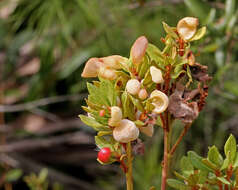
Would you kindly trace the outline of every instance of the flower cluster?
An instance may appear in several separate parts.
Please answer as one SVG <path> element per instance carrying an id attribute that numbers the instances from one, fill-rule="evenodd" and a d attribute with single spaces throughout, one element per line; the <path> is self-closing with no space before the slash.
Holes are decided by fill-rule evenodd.
<path id="1" fill-rule="evenodd" d="M 139 136 L 143 133 L 149 136 L 153 135 L 155 124 L 162 125 L 166 120 L 165 115 L 169 113 L 172 119 L 179 119 L 185 123 L 191 123 L 197 116 L 203 105 L 207 90 L 205 83 L 210 79 L 206 71 L 206 67 L 199 64 L 195 61 L 195 57 L 193 53 L 190 49 L 190 42 L 200 39 L 205 33 L 206 29 L 205 27 L 198 29 L 198 18 L 186 17 L 179 21 L 176 27 L 171 27 L 164 23 L 162 23 L 167 34 L 166 37 L 161 39 L 165 46 L 163 50 L 160 49 L 148 42 L 148 39 L 144 36 L 139 37 L 132 46 L 130 52 L 130 57 L 128 58 L 117 55 L 99 58 L 92 58 L 88 60 L 81 76 L 87 78 L 98 77 L 100 81 L 95 81 L 87 84 L 89 95 L 86 101 L 88 106 L 83 108 L 88 114 L 88 116 L 80 115 L 81 120 L 87 125 L 92 127 L 98 132 L 95 138 L 96 144 L 101 150 L 98 159 L 100 163 L 110 163 L 118 160 L 122 164 L 125 155 L 127 142 L 138 141 Z M 198 88 L 193 88 L 190 84 L 196 79 Z M 107 151 L 106 158 L 104 157 L 105 147 Z"/>

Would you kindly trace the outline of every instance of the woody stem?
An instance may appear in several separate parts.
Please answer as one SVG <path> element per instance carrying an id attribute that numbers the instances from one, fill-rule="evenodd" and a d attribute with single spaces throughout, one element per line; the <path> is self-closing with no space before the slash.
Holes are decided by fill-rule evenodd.
<path id="1" fill-rule="evenodd" d="M 168 116 L 168 112 L 165 113 L 166 118 L 163 123 L 164 135 L 164 154 L 162 168 L 162 175 L 161 190 L 166 190 L 166 183 L 168 175 L 169 163 L 170 155 L 169 157 L 170 147 L 170 129 Z"/>
<path id="2" fill-rule="evenodd" d="M 132 169 L 132 163 L 133 159 L 132 154 L 131 142 L 130 141 L 127 145 L 126 149 L 127 159 L 128 170 L 127 171 L 126 176 L 127 190 L 133 190 L 133 184 Z"/>

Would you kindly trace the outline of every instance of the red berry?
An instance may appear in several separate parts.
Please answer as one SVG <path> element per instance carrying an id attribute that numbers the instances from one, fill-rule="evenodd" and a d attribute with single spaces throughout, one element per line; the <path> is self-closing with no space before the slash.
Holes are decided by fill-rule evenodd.
<path id="1" fill-rule="evenodd" d="M 98 158 L 101 162 L 105 163 L 108 162 L 111 156 L 111 152 L 110 148 L 106 147 L 104 148 L 102 148 L 98 153 Z"/>
<path id="2" fill-rule="evenodd" d="M 99 114 L 102 118 L 106 113 L 106 111 L 104 110 L 100 110 Z"/>

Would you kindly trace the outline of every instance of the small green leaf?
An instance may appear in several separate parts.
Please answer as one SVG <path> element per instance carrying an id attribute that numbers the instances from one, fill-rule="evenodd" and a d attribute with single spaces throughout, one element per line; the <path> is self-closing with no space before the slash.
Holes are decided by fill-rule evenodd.
<path id="1" fill-rule="evenodd" d="M 230 159 L 226 158 L 223 163 L 223 165 L 222 165 L 220 170 L 223 170 L 227 168 L 229 164 L 229 160 Z"/>
<path id="2" fill-rule="evenodd" d="M 105 97 L 105 98 L 109 104 L 111 106 L 115 106 L 116 104 L 116 96 L 117 98 L 116 89 L 115 91 L 114 86 L 112 82 L 108 80 L 105 80 L 101 79 L 100 89 L 101 93 L 100 92 L 101 96 Z"/>
<path id="3" fill-rule="evenodd" d="M 9 182 L 13 182 L 18 180 L 22 175 L 23 174 L 22 170 L 18 169 L 12 169 L 8 171 L 5 175 L 5 180 Z"/>
<path id="4" fill-rule="evenodd" d="M 97 136 L 100 136 L 98 137 L 108 135 L 112 134 L 112 131 L 99 131 L 97 134 Z"/>
<path id="5" fill-rule="evenodd" d="M 129 96 L 132 102 L 138 110 L 139 110 L 143 112 L 144 110 L 144 108 L 141 102 L 139 102 L 141 101 L 137 99 L 130 95 Z"/>
<path id="6" fill-rule="evenodd" d="M 88 100 L 93 103 L 97 105 L 108 105 L 109 107 L 109 104 L 105 96 L 102 95 L 101 92 L 100 88 L 95 86 L 96 85 L 90 84 L 92 83 L 87 83 L 87 87 L 89 92 Z"/>
<path id="7" fill-rule="evenodd" d="M 147 48 L 146 52 L 151 60 L 151 61 L 155 61 L 155 62 L 158 66 L 162 66 L 163 69 L 162 63 L 164 62 L 164 56 L 160 49 L 158 48 L 154 45 L 149 43 Z"/>
<path id="8" fill-rule="evenodd" d="M 167 34 L 168 34 L 173 37 L 177 39 L 178 37 L 178 36 L 173 29 L 174 28 L 172 28 L 167 24 L 164 22 L 163 23 L 163 27 Z"/>
<path id="9" fill-rule="evenodd" d="M 209 168 L 213 169 L 214 170 L 218 169 L 217 166 L 218 165 L 216 165 L 208 160 L 209 159 L 202 159 L 202 162 Z"/>
<path id="10" fill-rule="evenodd" d="M 205 26 L 201 28 L 196 32 L 196 34 L 188 41 L 193 41 L 201 39 L 206 33 L 206 27 Z"/>
<path id="11" fill-rule="evenodd" d="M 45 168 L 41 170 L 39 174 L 39 182 L 42 183 L 45 181 L 48 175 L 48 170 Z"/>
<path id="12" fill-rule="evenodd" d="M 129 117 L 129 119 L 134 120 L 135 118 L 135 114 L 134 107 L 130 100 L 130 98 L 127 92 L 125 90 L 122 94 L 121 98 L 122 102 L 123 114 L 124 118 Z"/>
<path id="13" fill-rule="evenodd" d="M 185 156 L 183 156 L 180 162 L 180 167 L 184 175 L 185 174 L 187 177 L 193 173 L 194 168 L 192 164 L 189 159 L 190 158 L 188 158 Z"/>
<path id="14" fill-rule="evenodd" d="M 103 149 L 101 148 L 107 147 L 111 149 L 112 150 L 114 150 L 114 144 L 117 142 L 111 137 L 112 138 L 108 137 L 108 138 L 100 136 L 95 136 L 95 142 L 98 147 L 98 148 Z"/>
<path id="15" fill-rule="evenodd" d="M 187 185 L 182 182 L 178 180 L 174 179 L 168 179 L 167 182 L 168 185 L 173 188 L 180 190 L 187 190 L 190 188 L 186 186 Z"/>
<path id="16" fill-rule="evenodd" d="M 224 184 L 230 185 L 230 182 L 223 177 L 218 177 L 216 178 Z"/>
<path id="17" fill-rule="evenodd" d="M 209 161 L 210 161 L 215 164 L 219 166 L 221 166 L 223 164 L 223 160 L 222 156 L 219 152 L 216 146 L 211 146 L 213 147 L 209 147 L 208 157 Z"/>
<path id="18" fill-rule="evenodd" d="M 199 156 L 193 151 L 189 151 L 188 153 L 188 157 L 190 160 L 193 166 L 197 168 L 198 169 L 208 171 L 213 171 L 205 165 L 202 161 L 203 158 Z"/>
<path id="19" fill-rule="evenodd" d="M 230 157 L 232 161 L 234 161 L 236 154 L 237 149 L 236 145 L 236 141 L 235 137 L 231 134 L 225 144 L 224 149 L 224 150 L 226 157 L 229 157 L 228 153 L 229 155 L 230 153 Z"/>
<path id="20" fill-rule="evenodd" d="M 79 115 L 80 118 L 82 122 L 89 126 L 93 128 L 97 131 L 106 130 L 110 130 L 110 128 L 108 127 L 106 127 L 101 124 L 94 119 L 95 118 L 88 117 L 84 115 Z"/>

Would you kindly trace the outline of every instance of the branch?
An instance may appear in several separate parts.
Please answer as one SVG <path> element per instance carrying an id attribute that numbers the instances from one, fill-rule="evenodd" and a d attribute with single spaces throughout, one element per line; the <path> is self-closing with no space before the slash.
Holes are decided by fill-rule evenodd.
<path id="1" fill-rule="evenodd" d="M 83 132 L 75 132 L 73 133 L 67 134 L 54 137 L 48 137 L 47 139 L 43 138 L 39 139 L 32 139 L 22 140 L 18 142 L 9 143 L 4 145 L 0 145 L 0 151 L 1 153 L 18 152 L 24 152 L 42 148 L 45 148 L 59 145 L 64 144 L 92 144 L 93 140 L 92 137 Z"/>
<path id="2" fill-rule="evenodd" d="M 35 172 L 33 173 L 38 173 L 40 172 L 42 168 L 47 168 L 48 172 L 48 177 L 51 182 L 57 182 L 62 183 L 63 186 L 68 190 L 74 190 L 78 189 L 89 190 L 99 190 L 99 188 L 95 186 L 94 186 L 90 183 L 84 181 L 78 178 L 77 179 L 73 177 L 67 175 L 61 172 L 51 168 L 49 168 L 45 165 L 41 164 L 19 154 L 1 154 L 0 157 L 0 162 L 1 162 L 5 163 L 14 168 L 20 168 L 26 172 L 29 173 Z"/>
<path id="3" fill-rule="evenodd" d="M 178 146 L 187 132 L 191 125 L 192 124 L 186 124 L 184 127 L 184 128 L 176 142 L 171 149 L 169 155 L 172 156 Z"/>
<path id="4" fill-rule="evenodd" d="M 151 1 L 147 3 L 142 4 L 138 2 L 136 3 L 131 4 L 128 6 L 126 7 L 130 10 L 131 10 L 141 7 L 154 7 L 164 5 L 172 4 L 176 4 L 183 3 L 183 0 L 171 0 L 167 2 L 160 1 L 156 0 L 158 1 Z"/>
<path id="5" fill-rule="evenodd" d="M 57 96 L 52 97 L 44 98 L 34 101 L 26 103 L 13 105 L 0 105 L 0 112 L 17 112 L 26 110 L 30 110 L 37 107 L 44 106 L 51 104 L 68 101 L 73 101 L 80 100 L 86 97 L 87 96 L 86 92 L 85 94 L 75 94 L 71 95 Z"/>

